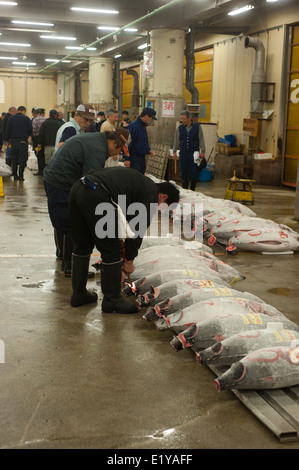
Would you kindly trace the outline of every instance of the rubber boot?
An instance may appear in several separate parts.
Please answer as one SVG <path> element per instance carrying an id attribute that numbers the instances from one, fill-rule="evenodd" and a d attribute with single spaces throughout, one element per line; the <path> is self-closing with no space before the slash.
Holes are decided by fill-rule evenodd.
<path id="1" fill-rule="evenodd" d="M 190 190 L 195 191 L 196 186 L 197 182 L 197 181 L 192 179 L 190 185 Z"/>
<path id="2" fill-rule="evenodd" d="M 27 163 L 20 163 L 19 166 L 19 181 L 24 181 L 24 172 L 26 164 Z"/>
<path id="3" fill-rule="evenodd" d="M 11 169 L 12 167 L 13 176 L 15 181 L 17 181 L 19 178 L 17 172 L 18 167 L 17 163 L 13 162 L 12 161 Z"/>
<path id="4" fill-rule="evenodd" d="M 61 260 L 63 259 L 63 234 L 60 230 L 54 229 L 54 237 L 56 248 L 56 257 Z"/>
<path id="5" fill-rule="evenodd" d="M 109 264 L 101 262 L 102 267 L 101 274 L 101 286 L 103 295 L 104 295 L 102 303 L 102 311 L 106 313 L 122 313 L 126 314 L 137 313 L 138 309 L 137 305 L 133 303 L 128 301 L 122 296 L 121 289 L 122 267 L 122 260 L 114 263 Z"/>
<path id="6" fill-rule="evenodd" d="M 72 254 L 72 265 L 71 276 L 72 288 L 73 290 L 70 302 L 72 307 L 78 307 L 86 304 L 95 303 L 98 299 L 97 293 L 88 291 L 86 288 L 90 258 L 90 255 L 83 256 Z"/>
<path id="7" fill-rule="evenodd" d="M 72 254 L 73 246 L 72 239 L 70 234 L 64 234 L 63 237 L 63 258 L 62 265 L 64 272 L 65 277 L 71 277 L 72 261 Z"/>
<path id="8" fill-rule="evenodd" d="M 188 179 L 184 179 L 186 180 L 182 180 L 182 188 L 184 189 L 188 189 Z"/>

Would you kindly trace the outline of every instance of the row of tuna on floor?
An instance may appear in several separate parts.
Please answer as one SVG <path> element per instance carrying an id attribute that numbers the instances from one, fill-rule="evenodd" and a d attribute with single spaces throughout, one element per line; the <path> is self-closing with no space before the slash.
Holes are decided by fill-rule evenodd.
<path id="1" fill-rule="evenodd" d="M 237 290 L 233 286 L 245 278 L 242 274 L 216 257 L 211 247 L 196 241 L 186 242 L 170 235 L 166 237 L 145 237 L 137 258 L 134 262 L 136 269 L 131 277 L 132 283 L 126 283 L 122 293 L 128 296 L 136 295 L 135 300 L 140 308 L 146 308 L 142 318 L 147 321 L 153 321 L 159 331 L 172 330 L 175 334 L 170 344 L 176 352 L 191 348 L 195 352 L 197 363 L 220 367 L 221 373 L 215 380 L 215 385 L 218 390 L 233 389 L 275 389 L 299 385 L 299 327 L 281 312 L 258 297 L 250 293 Z M 204 205 L 204 218 L 215 212 L 217 201 L 221 201 L 220 210 L 223 216 L 225 206 L 242 220 L 246 217 L 257 219 L 252 211 L 239 203 L 227 204 L 231 201 L 200 198 L 199 193 L 193 195 L 189 192 L 181 198 L 199 198 Z M 297 233 L 285 226 L 279 226 L 279 231 L 299 238 Z"/>

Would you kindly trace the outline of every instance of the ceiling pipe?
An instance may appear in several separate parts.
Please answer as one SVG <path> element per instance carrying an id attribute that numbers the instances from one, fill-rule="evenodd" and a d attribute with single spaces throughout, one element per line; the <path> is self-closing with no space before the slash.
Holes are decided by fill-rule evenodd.
<path id="1" fill-rule="evenodd" d="M 138 115 L 139 107 L 139 87 L 138 83 L 139 77 L 137 71 L 136 71 L 132 69 L 126 69 L 127 76 L 128 75 L 132 75 L 133 77 L 133 86 L 131 98 L 131 110 L 132 116 L 136 116 Z"/>
<path id="2" fill-rule="evenodd" d="M 198 104 L 199 96 L 199 92 L 194 84 L 195 64 L 194 46 L 195 38 L 194 40 L 195 34 L 195 30 L 194 26 L 190 26 L 189 31 L 187 35 L 186 48 L 186 80 L 185 85 L 187 89 L 191 95 L 191 104 Z"/>
<path id="3" fill-rule="evenodd" d="M 183 1 L 184 0 L 172 0 L 166 4 L 139 18 L 127 24 L 122 27 L 116 32 L 112 32 L 103 37 L 98 39 L 90 44 L 86 45 L 77 52 L 80 53 L 90 47 L 92 47 L 97 44 L 102 42 L 107 39 L 119 34 L 126 29 L 139 23 L 142 21 L 146 20 L 151 17 L 156 15 L 169 8 Z M 76 52 L 72 52 L 72 53 L 47 66 L 39 71 L 39 74 L 59 63 L 67 59 L 72 56 L 76 55 Z"/>

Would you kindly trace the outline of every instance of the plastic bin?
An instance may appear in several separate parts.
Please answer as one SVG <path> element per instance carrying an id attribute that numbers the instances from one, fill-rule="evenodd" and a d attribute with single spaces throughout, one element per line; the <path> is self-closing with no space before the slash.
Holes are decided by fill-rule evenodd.
<path id="1" fill-rule="evenodd" d="M 210 181 L 212 180 L 213 172 L 210 170 L 206 168 L 201 170 L 198 177 L 198 181 L 202 181 L 200 182 L 206 181 Z"/>

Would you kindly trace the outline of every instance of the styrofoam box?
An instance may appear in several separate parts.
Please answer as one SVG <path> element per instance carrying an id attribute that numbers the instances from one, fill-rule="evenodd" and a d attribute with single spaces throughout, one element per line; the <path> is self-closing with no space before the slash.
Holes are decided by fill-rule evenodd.
<path id="1" fill-rule="evenodd" d="M 272 159 L 272 153 L 265 153 L 261 154 L 254 154 L 254 159 L 257 160 Z"/>

